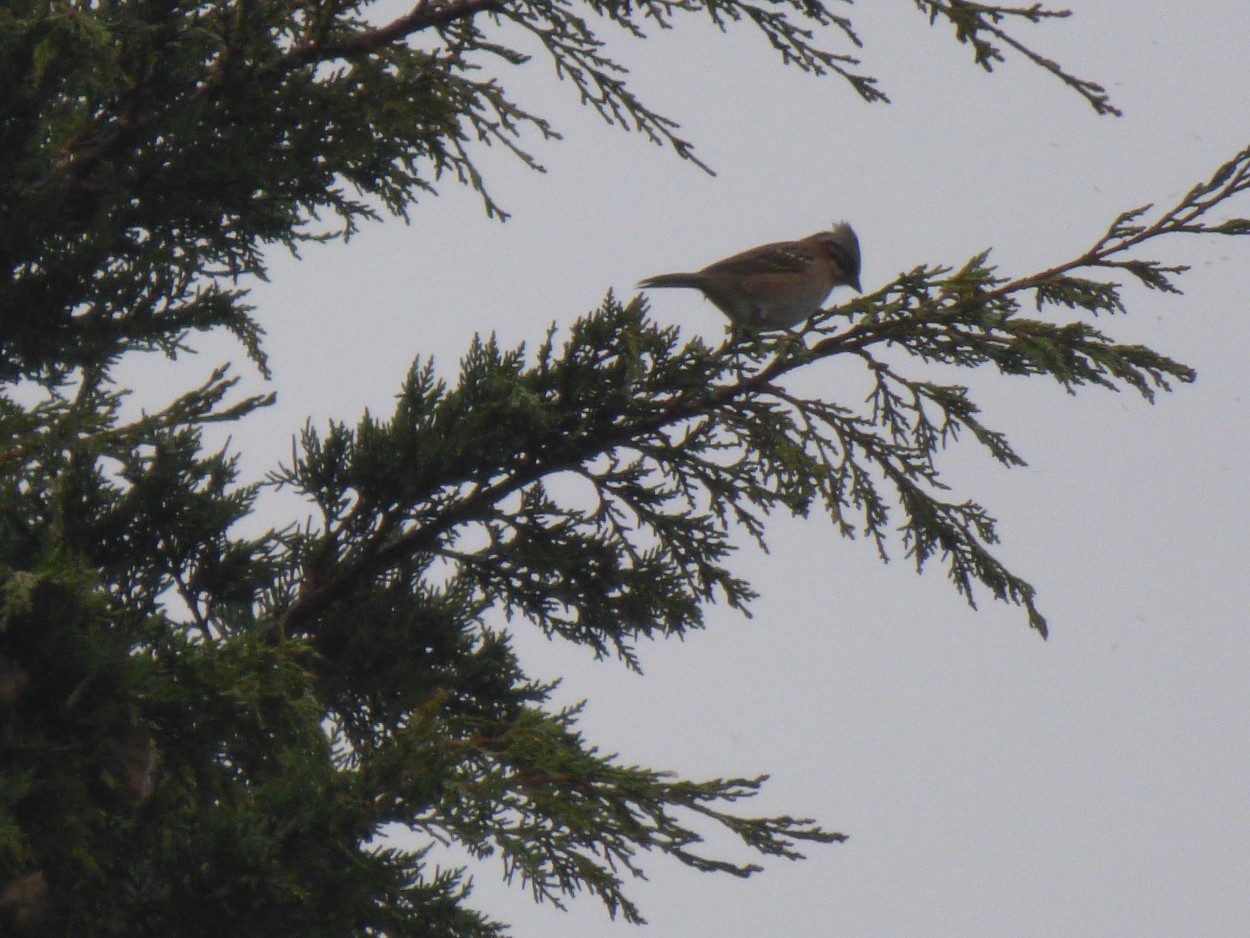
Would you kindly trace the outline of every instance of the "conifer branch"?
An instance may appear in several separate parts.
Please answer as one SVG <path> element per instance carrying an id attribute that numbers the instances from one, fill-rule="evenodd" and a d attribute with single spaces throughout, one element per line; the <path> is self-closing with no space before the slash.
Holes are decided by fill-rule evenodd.
<path id="1" fill-rule="evenodd" d="M 697 850 L 706 837 L 681 816 L 687 812 L 723 828 L 759 854 L 797 860 L 803 857 L 798 844 L 842 842 L 846 835 L 822 829 L 809 819 L 784 816 L 755 818 L 732 815 L 725 808 L 757 795 L 767 777 L 712 779 L 696 783 L 677 779 L 670 773 L 623 765 L 586 744 L 572 726 L 583 708 L 580 704 L 551 715 L 527 707 L 510 720 L 487 725 L 424 713 L 407 734 L 394 737 L 360 763 L 367 790 L 388 792 L 388 817 L 441 840 L 462 843 L 477 857 L 501 856 L 506 880 L 517 879 L 538 899 L 563 909 L 565 900 L 583 891 L 599 897 L 614 918 L 618 913 L 628 922 L 643 923 L 640 911 L 623 891 L 627 879 L 645 878 L 639 855 L 652 852 L 668 855 L 697 870 L 746 877 L 760 871 L 758 864 L 723 861 Z M 412 763 L 415 749 L 424 749 L 427 762 L 434 747 L 450 767 L 440 791 L 433 791 L 396 770 Z"/>
<path id="2" fill-rule="evenodd" d="M 899 348 L 923 362 L 994 366 L 1006 373 L 1048 376 L 1070 391 L 1083 384 L 1135 390 L 1146 398 L 1195 377 L 1192 369 L 1141 346 L 1117 344 L 1085 322 L 1056 323 L 1020 316 L 1021 296 L 1032 294 L 1037 305 L 1101 312 L 1123 312 L 1118 284 L 1073 276 L 1084 269 L 1126 273 L 1157 289 L 1174 289 L 1171 279 L 1184 269 L 1134 257 L 1135 249 L 1166 234 L 1250 233 L 1245 220 L 1210 221 L 1211 211 L 1250 187 L 1250 149 L 1236 156 L 1151 224 L 1140 224 L 1141 210 L 1122 214 L 1095 246 L 1066 263 L 1012 281 L 998 278 L 982 254 L 957 271 L 921 268 L 850 304 L 813 319 L 796 335 L 743 335 L 714 351 L 694 342 L 678 348 L 674 333 L 645 325 L 639 306 L 621 307 L 612 300 L 572 335 L 561 359 L 546 344 L 537 367 L 525 368 L 522 349 L 504 354 L 490 345 L 475 348 L 454 393 L 432 383 L 429 369 L 415 371 L 397 421 L 451 425 L 498 411 L 515 448 L 492 464 L 423 476 L 424 503 L 411 493 L 379 514 L 362 498 L 331 540 L 362 530 L 361 541 L 281 614 L 283 634 L 302 634 L 329 607 L 393 566 L 425 553 L 443 553 L 514 608 L 547 623 L 544 627 L 632 661 L 628 636 L 659 624 L 646 616 L 606 633 L 585 626 L 576 610 L 588 611 L 598 586 L 577 586 L 587 556 L 610 545 L 617 577 L 642 560 L 619 524 L 586 527 L 549 497 L 543 479 L 573 469 L 595 484 L 603 502 L 626 510 L 667 547 L 657 582 L 670 582 L 673 590 L 653 612 L 671 629 L 698 626 L 698 607 L 672 605 L 681 594 L 707 600 L 714 585 L 738 606 L 751 594 L 715 561 L 690 578 L 689 559 L 659 506 L 666 498 L 719 506 L 712 513 L 694 512 L 704 545 L 717 546 L 734 524 L 760 539 L 760 514 L 781 506 L 803 514 L 816 496 L 843 533 L 855 532 L 846 511 L 853 507 L 884 557 L 889 504 L 877 490 L 873 475 L 889 483 L 903 519 L 901 544 L 918 569 L 940 555 L 955 586 L 972 604 L 977 583 L 996 597 L 1025 606 L 1034 629 L 1046 633 L 1031 585 L 1008 571 L 987 548 L 998 540 L 994 520 L 975 502 L 944 500 L 935 454 L 964 431 L 1004 466 L 1023 464 L 1002 433 L 984 425 L 966 389 L 909 377 L 877 355 L 877 349 Z M 795 398 L 780 383 L 790 373 L 848 353 L 864 359 L 876 384 L 867 415 L 827 402 Z M 552 538 L 578 562 L 558 568 L 572 612 L 567 620 L 524 599 L 527 573 L 498 579 L 513 561 L 506 545 L 519 536 Z M 479 556 L 448 552 L 446 540 L 471 521 L 493 529 L 493 546 Z M 667 480 L 664 499 L 650 506 L 638 499 L 639 485 L 656 474 Z M 308 459 L 274 479 L 315 491 Z M 727 448 L 742 460 L 728 467 L 709 456 Z M 570 410 L 569 391 L 590 395 L 583 408 Z M 591 471 L 589 460 L 612 458 L 611 471 Z M 592 395 L 581 383 L 592 376 L 608 385 Z M 401 432 L 402 426 L 368 425 L 368 434 Z M 520 494 L 524 513 L 501 507 Z"/>
<path id="3" fill-rule="evenodd" d="M 1124 212 L 1116 218 L 1098 242 L 1086 252 L 1070 261 L 1029 276 L 1004 283 L 987 292 L 981 299 L 987 303 L 1020 291 L 1036 291 L 1038 309 L 1045 303 L 1062 303 L 1096 312 L 1123 312 L 1118 292 L 1104 285 L 1067 277 L 1068 272 L 1085 268 L 1100 268 L 1125 271 L 1148 288 L 1173 293 L 1181 292 L 1174 286 L 1174 278 L 1188 269 L 1183 266 L 1164 266 L 1155 261 L 1127 257 L 1128 252 L 1149 240 L 1172 234 L 1216 234 L 1234 236 L 1250 233 L 1250 218 L 1236 218 L 1214 221 L 1208 218 L 1210 212 L 1250 188 L 1250 146 L 1216 169 L 1208 180 L 1191 188 L 1175 206 L 1161 213 L 1155 221 L 1145 225 L 1139 221 L 1153 207 L 1148 205 Z"/>
<path id="4" fill-rule="evenodd" d="M 1094 82 L 1079 78 L 1067 71 L 1058 63 L 1040 54 L 1009 33 L 999 24 L 1008 19 L 1021 19 L 1035 24 L 1048 19 L 1068 18 L 1072 11 L 1046 9 L 1039 2 L 1027 7 L 1013 7 L 962 0 L 914 0 L 918 8 L 927 14 L 931 25 L 940 17 L 954 25 L 957 40 L 972 45 L 976 64 L 988 72 L 993 71 L 994 63 L 1005 61 L 1000 48 L 984 34 L 1015 50 L 1083 96 L 1099 115 L 1121 116 L 1121 111 L 1112 104 L 1105 88 Z"/>
<path id="5" fill-rule="evenodd" d="M 459 21 L 468 20 L 483 12 L 498 13 L 506 9 L 506 0 L 419 0 L 409 12 L 380 27 L 364 30 L 343 39 L 306 40 L 293 46 L 287 56 L 288 63 L 296 66 L 342 58 L 371 55 L 388 46 L 396 44 L 420 31 L 445 27 Z"/>

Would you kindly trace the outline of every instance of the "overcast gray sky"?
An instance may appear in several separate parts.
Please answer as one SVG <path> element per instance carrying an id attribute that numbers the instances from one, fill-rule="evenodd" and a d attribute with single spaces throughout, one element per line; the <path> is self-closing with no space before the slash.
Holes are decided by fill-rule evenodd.
<path id="1" fill-rule="evenodd" d="M 642 648 L 643 678 L 516 627 L 518 646 L 537 677 L 564 679 L 560 700 L 590 699 L 583 726 L 590 740 L 625 760 L 699 777 L 770 772 L 774 778 L 750 811 L 811 815 L 852 838 L 743 882 L 656 860 L 632 893 L 651 922 L 641 930 L 612 922 L 590 897 L 561 914 L 500 883 L 497 862 L 478 867 L 476 900 L 520 935 L 787 936 L 1220 936 L 1244 934 L 1250 914 L 1250 510 L 1244 487 L 1250 444 L 1249 243 L 1210 240 L 1159 244 L 1153 257 L 1194 264 L 1179 298 L 1128 290 L 1131 316 L 1102 324 L 1121 340 L 1146 343 L 1199 369 L 1199 382 L 1150 406 L 1126 393 L 1065 394 L 1038 381 L 967 374 L 992 424 L 1007 432 L 1030 466 L 1009 473 L 975 454 L 951 453 L 952 480 L 1001 518 L 1002 558 L 1037 586 L 1053 635 L 1043 643 L 1018 610 L 988 601 L 970 611 L 937 570 L 919 579 L 903 561 L 881 566 L 869 543 L 841 540 L 826 522 L 774 521 L 769 556 L 744 547 L 738 564 L 762 594 L 751 620 L 717 607 L 705 633 Z M 521 103 L 553 119 L 567 140 L 536 150 L 550 172 L 533 176 L 500 153 L 484 156 L 490 187 L 515 218 L 504 226 L 485 219 L 473 194 L 449 184 L 405 226 L 395 221 L 366 230 L 349 244 L 309 249 L 302 263 L 275 256 L 271 283 L 255 292 L 281 401 L 232 434 L 253 476 L 284 457 L 304 417 L 356 419 L 365 407 L 387 414 L 412 356 L 434 354 L 449 372 L 474 333 L 496 330 L 505 342 L 538 341 L 550 321 L 566 324 L 649 273 L 697 267 L 762 241 L 799 237 L 846 218 L 861 236 L 867 290 L 920 263 L 960 264 L 988 246 L 1003 274 L 1023 275 L 1080 254 L 1120 211 L 1147 202 L 1171 203 L 1250 141 L 1250 5 L 1241 0 L 1078 0 L 1073 18 L 1024 33 L 1075 73 L 1106 84 L 1126 116 L 1099 119 L 1082 99 L 1017 56 L 989 77 L 907 0 L 848 7 L 866 46 L 862 57 L 895 103 L 866 106 L 841 82 L 787 73 L 761 38 L 742 28 L 723 37 L 694 20 L 672 35 L 616 45 L 644 99 L 681 122 L 716 179 L 633 136 L 601 127 L 539 61 L 508 76 Z M 655 318 L 716 340 L 724 322 L 695 292 L 669 291 L 651 298 Z M 832 369 L 804 377 L 804 388 L 839 397 Z M 220 346 L 209 343 L 191 371 L 216 363 Z M 291 507 L 275 500 L 273 523 Z"/>

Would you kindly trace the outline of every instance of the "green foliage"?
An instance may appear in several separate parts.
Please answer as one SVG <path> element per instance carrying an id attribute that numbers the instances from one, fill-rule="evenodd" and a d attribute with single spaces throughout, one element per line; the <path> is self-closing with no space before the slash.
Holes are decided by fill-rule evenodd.
<path id="1" fill-rule="evenodd" d="M 1101 85 L 1069 73 L 1058 63 L 1036 52 L 1004 27 L 1004 23 L 1021 21 L 1037 24 L 1047 20 L 1068 18 L 1071 11 L 1045 8 L 1040 2 L 1024 8 L 962 0 L 914 0 L 917 7 L 928 16 L 931 25 L 942 19 L 954 27 L 956 39 L 972 47 L 975 63 L 988 72 L 993 71 L 994 63 L 1005 61 L 1003 47 L 1009 48 L 1056 77 L 1087 100 L 1097 114 L 1120 116 L 1120 110 L 1111 103 L 1109 95 Z"/>
<path id="2" fill-rule="evenodd" d="M 475 144 L 502 144 L 532 166 L 526 135 L 557 136 L 545 120 L 510 101 L 498 76 L 538 47 L 599 115 L 695 159 L 673 122 L 633 96 L 602 35 L 674 28 L 686 13 L 757 30 L 788 66 L 843 77 L 864 100 L 886 99 L 852 56 L 817 45 L 818 29 L 858 47 L 850 21 L 819 2 L 491 0 L 426 3 L 379 27 L 364 0 L 18 2 L 0 9 L 0 473 L 0 928 L 50 935 L 499 935 L 503 929 L 470 908 L 463 871 L 438 869 L 429 848 L 447 840 L 502 864 L 539 899 L 558 903 L 586 891 L 632 922 L 642 915 L 624 890 L 650 851 L 700 870 L 747 875 L 759 869 L 700 849 L 709 828 L 732 832 L 751 853 L 797 859 L 802 845 L 843 839 L 804 818 L 742 816 L 736 809 L 765 779 L 686 780 L 604 756 L 576 731 L 578 708 L 552 710 L 552 688 L 523 674 L 503 626 L 533 628 L 637 667 L 636 642 L 701 628 L 710 602 L 746 611 L 755 593 L 730 565 L 740 537 L 764 542 L 769 514 L 827 515 L 841 532 L 924 566 L 938 561 L 970 603 L 984 593 L 1022 606 L 1033 629 L 1046 633 L 1032 587 L 994 558 L 995 522 L 982 505 L 947 494 L 941 450 L 969 438 L 1002 465 L 1021 464 L 1003 433 L 984 424 L 968 387 L 934 381 L 931 363 L 1053 379 L 1072 392 L 1090 385 L 1152 394 L 1194 377 L 1188 368 L 1142 346 L 1118 344 L 1081 317 L 1126 312 L 1125 278 L 1171 293 L 1183 269 L 1140 256 L 1161 235 L 1250 234 L 1250 222 L 1210 214 L 1250 186 L 1248 150 L 1151 222 L 1146 209 L 1123 214 L 1093 248 L 1065 264 L 1016 280 L 1000 277 L 982 254 L 960 269 L 923 267 L 786 335 L 742 334 L 715 349 L 649 322 L 644 304 L 608 298 L 561 337 L 552 332 L 532 351 L 476 341 L 449 384 L 426 361 L 413 365 L 391 416 L 303 429 L 291 461 L 260 484 L 241 484 L 233 455 L 204 449 L 204 426 L 245 419 L 269 398 L 237 398 L 225 368 L 155 412 L 128 417 L 128 392 L 110 383 L 115 362 L 136 350 L 177 354 L 197 330 L 228 329 L 263 371 L 262 332 L 239 281 L 264 272 L 263 249 L 350 234 L 382 208 L 403 217 L 446 176 L 474 186 L 497 215 L 472 156 Z M 1012 47 L 1110 113 L 1103 90 L 1029 51 L 1003 24 L 1063 17 L 1063 11 L 917 1 L 930 20 L 950 22 L 986 69 Z M 796 396 L 784 379 L 834 360 L 863 365 L 867 398 L 853 403 Z M 239 533 L 270 486 L 305 495 L 315 516 L 251 537 Z M 425 846 L 401 849 L 384 838 L 400 827 Z"/>

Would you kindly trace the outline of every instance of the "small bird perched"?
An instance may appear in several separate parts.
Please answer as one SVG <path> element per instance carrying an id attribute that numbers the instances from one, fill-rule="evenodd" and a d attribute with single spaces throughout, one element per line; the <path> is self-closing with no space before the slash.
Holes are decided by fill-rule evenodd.
<path id="1" fill-rule="evenodd" d="M 642 289 L 665 288 L 697 288 L 735 324 L 772 329 L 787 329 L 815 314 L 834 287 L 845 284 L 862 293 L 859 280 L 861 260 L 858 238 L 848 223 L 840 222 L 830 231 L 823 231 L 797 241 L 771 243 L 754 248 L 714 263 L 696 272 L 665 274 L 646 278 L 637 285 Z"/>

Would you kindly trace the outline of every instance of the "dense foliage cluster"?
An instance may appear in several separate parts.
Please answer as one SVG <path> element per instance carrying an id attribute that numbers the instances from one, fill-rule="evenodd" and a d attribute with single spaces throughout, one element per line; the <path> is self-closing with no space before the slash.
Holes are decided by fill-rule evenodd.
<path id="1" fill-rule="evenodd" d="M 0 9 L 0 927 L 45 935 L 494 935 L 502 928 L 472 910 L 461 875 L 381 838 L 396 827 L 495 856 L 544 900 L 590 892 L 631 921 L 641 914 L 622 889 L 649 850 L 701 869 L 745 875 L 756 869 L 700 851 L 701 836 L 719 824 L 760 854 L 797 857 L 802 844 L 841 839 L 806 819 L 744 816 L 734 809 L 763 779 L 684 780 L 604 756 L 577 732 L 577 710 L 552 710 L 550 689 L 519 670 L 503 617 L 632 663 L 636 640 L 700 628 L 709 602 L 745 607 L 754 592 L 727 564 L 735 536 L 763 538 L 769 513 L 825 513 L 844 531 L 923 565 L 939 561 L 970 602 L 981 592 L 1022 605 L 1033 628 L 1046 633 L 1032 588 L 993 557 L 994 521 L 979 504 L 946 500 L 935 454 L 962 435 L 1005 464 L 1019 462 L 1003 434 L 983 424 L 966 388 L 925 378 L 932 361 L 1153 393 L 1193 373 L 1145 347 L 1117 344 L 1075 314 L 1122 312 L 1119 276 L 1169 291 L 1180 270 L 1140 257 L 1139 247 L 1162 234 L 1247 234 L 1246 221 L 1216 221 L 1211 210 L 1250 186 L 1250 151 L 1239 154 L 1167 212 L 1126 212 L 1090 250 L 1054 269 L 1009 280 L 977 257 L 961 270 L 921 268 L 786 335 L 738 335 L 716 349 L 649 322 L 644 304 L 608 298 L 564 336 L 551 335 L 531 352 L 475 343 L 452 385 L 415 363 L 392 415 L 300 433 L 294 458 L 261 482 L 241 483 L 232 453 L 204 448 L 204 426 L 244 419 L 268 398 L 239 398 L 226 368 L 156 411 L 131 418 L 111 370 L 125 354 L 179 351 L 201 330 L 230 330 L 263 371 L 262 331 L 239 283 L 264 272 L 265 248 L 348 233 L 382 209 L 404 216 L 445 176 L 469 183 L 499 213 L 472 161 L 475 145 L 498 142 L 530 162 L 523 140 L 556 132 L 507 96 L 500 74 L 538 48 L 590 108 L 693 159 L 675 124 L 632 94 L 603 34 L 673 28 L 692 16 L 756 29 L 789 66 L 843 76 L 865 100 L 885 100 L 853 56 L 817 43 L 859 44 L 849 19 L 812 0 L 421 0 L 400 18 L 378 25 L 362 0 L 13 0 Z M 915 0 L 932 22 L 949 24 L 985 68 L 1014 50 L 1054 74 L 1104 112 L 1114 112 L 1102 89 L 1029 50 L 1011 29 L 1062 11 Z M 867 402 L 799 398 L 784 378 L 837 357 L 863 363 Z M 312 516 L 253 538 L 236 533 L 270 486 L 291 487 L 307 498 Z"/>

